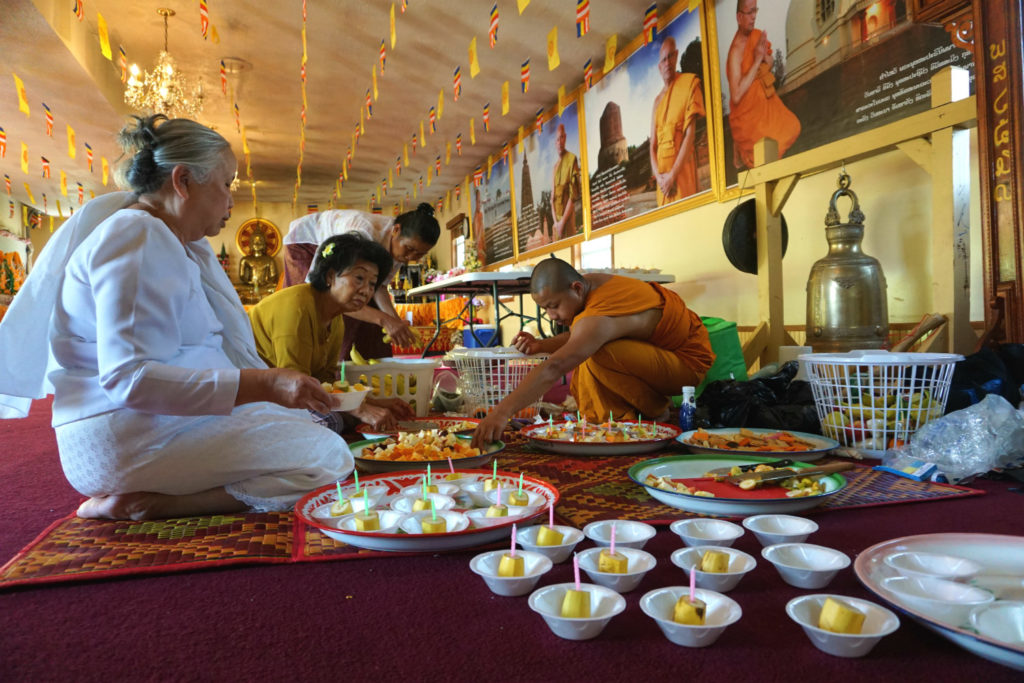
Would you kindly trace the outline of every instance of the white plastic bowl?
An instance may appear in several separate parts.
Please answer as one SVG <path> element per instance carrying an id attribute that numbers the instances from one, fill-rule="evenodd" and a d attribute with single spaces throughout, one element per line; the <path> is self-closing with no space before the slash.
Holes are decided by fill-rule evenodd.
<path id="1" fill-rule="evenodd" d="M 530 515 L 542 506 L 546 506 L 548 503 L 546 498 L 542 495 L 536 492 L 525 489 L 522 492 L 527 495 L 528 501 L 527 505 L 523 506 L 515 506 L 508 503 L 509 494 L 517 492 L 517 487 L 507 487 L 503 486 L 501 490 L 502 500 L 501 502 L 507 505 L 510 509 L 515 508 L 522 510 L 529 510 Z M 482 493 L 488 505 L 497 503 L 497 489 Z"/>
<path id="2" fill-rule="evenodd" d="M 641 597 L 640 606 L 643 612 L 654 620 L 668 640 L 676 644 L 688 647 L 706 647 L 714 643 L 728 627 L 742 617 L 742 609 L 735 601 L 719 593 L 699 588 L 695 590 L 695 596 L 705 602 L 707 606 L 704 625 L 693 625 L 679 624 L 673 620 L 674 607 L 680 597 L 689 594 L 689 587 L 673 586 L 658 589 L 648 592 Z"/>
<path id="3" fill-rule="evenodd" d="M 342 493 L 346 500 L 351 501 L 354 512 L 362 511 L 364 498 L 360 487 L 358 494 L 354 486 L 343 486 Z M 383 486 L 365 486 L 367 493 L 367 498 L 371 509 L 377 506 L 385 496 L 387 489 Z M 330 512 L 331 503 L 326 504 L 318 507 L 312 513 L 315 518 L 322 520 L 340 519 L 331 517 Z"/>
<path id="4" fill-rule="evenodd" d="M 964 558 L 941 554 L 924 552 L 907 551 L 887 555 L 884 559 L 884 563 L 904 576 L 926 577 L 953 580 L 967 580 L 974 576 L 981 571 L 981 566 L 977 563 Z"/>
<path id="5" fill-rule="evenodd" d="M 457 484 L 445 482 L 436 477 L 432 479 L 432 484 L 438 488 L 437 493 L 446 496 L 452 497 L 458 494 L 460 488 Z M 400 491 L 400 495 L 405 496 L 412 496 L 417 497 L 422 496 L 423 488 L 421 482 L 415 485 L 406 487 Z"/>
<path id="6" fill-rule="evenodd" d="M 804 541 L 819 528 L 817 524 L 811 520 L 796 516 L 775 514 L 766 514 L 748 517 L 742 521 L 743 527 L 751 531 L 763 546 L 767 546 L 785 543 L 800 543 Z"/>
<path id="7" fill-rule="evenodd" d="M 998 601 L 975 608 L 970 614 L 969 620 L 971 625 L 982 635 L 1017 647 L 1024 645 L 1024 602 L 1016 601 Z"/>
<path id="8" fill-rule="evenodd" d="M 413 505 L 422 495 L 422 491 L 417 493 L 400 495 L 391 500 L 390 505 L 391 508 L 405 514 L 414 514 Z M 428 499 L 433 501 L 436 509 L 439 511 L 452 509 L 455 505 L 455 500 L 450 496 L 439 493 L 428 493 Z"/>
<path id="9" fill-rule="evenodd" d="M 743 527 L 724 520 L 690 518 L 678 520 L 670 524 L 670 530 L 679 536 L 687 546 L 715 546 L 730 547 L 744 532 Z"/>
<path id="10" fill-rule="evenodd" d="M 993 594 L 979 588 L 948 580 L 928 577 L 917 577 L 897 576 L 883 579 L 880 584 L 883 589 L 896 596 L 902 604 L 933 618 L 954 626 L 962 626 L 966 624 L 972 610 L 980 606 L 993 602 L 994 598 Z"/>
<path id="11" fill-rule="evenodd" d="M 563 544 L 555 546 L 545 546 L 537 545 L 536 540 L 541 524 L 518 529 L 517 543 L 525 549 L 545 555 L 551 559 L 553 563 L 560 563 L 566 561 L 571 555 L 576 546 L 584 537 L 583 532 L 573 527 L 558 525 L 554 525 L 553 529 L 563 534 Z"/>
<path id="12" fill-rule="evenodd" d="M 453 533 L 465 530 L 469 525 L 469 520 L 464 514 L 449 510 L 437 511 L 437 517 L 444 517 L 446 521 L 446 531 L 443 533 Z M 428 511 L 421 511 L 405 517 L 401 522 L 399 526 L 403 531 L 409 534 L 424 534 L 421 523 L 423 519 L 432 517 L 432 512 Z"/>
<path id="13" fill-rule="evenodd" d="M 460 484 L 462 492 L 469 496 L 474 505 L 484 507 L 489 506 L 491 502 L 487 495 L 490 491 L 484 491 L 485 481 L 491 477 L 487 477 L 479 478 L 475 481 Z M 507 491 L 507 487 L 503 485 L 502 489 Z"/>
<path id="14" fill-rule="evenodd" d="M 753 570 L 757 564 L 755 559 L 748 554 L 732 548 L 719 546 L 697 546 L 675 550 L 671 556 L 672 563 L 681 568 L 688 577 L 692 567 L 699 564 L 705 552 L 711 550 L 727 553 L 730 557 L 729 564 L 729 571 L 724 573 L 705 572 L 698 569 L 695 573 L 696 585 L 702 588 L 723 593 L 732 590 L 746 574 Z"/>
<path id="15" fill-rule="evenodd" d="M 801 626 L 813 645 L 819 649 L 834 656 L 852 658 L 866 656 L 882 637 L 890 634 L 899 628 L 900 624 L 898 617 L 889 610 L 869 601 L 845 596 L 822 594 L 811 594 L 795 598 L 787 603 L 786 612 L 791 619 Z M 865 614 L 865 618 L 861 634 L 847 634 L 835 633 L 818 627 L 821 610 L 826 600 L 832 597 Z"/>
<path id="16" fill-rule="evenodd" d="M 785 582 L 798 588 L 815 589 L 824 587 L 831 581 L 838 571 L 850 566 L 850 558 L 840 551 L 818 545 L 802 543 L 783 543 L 762 548 L 762 556 L 774 565 Z"/>
<path id="17" fill-rule="evenodd" d="M 531 509 L 512 506 L 508 506 L 508 510 L 509 514 L 501 517 L 486 517 L 487 508 L 477 508 L 466 511 L 466 515 L 475 527 L 482 528 L 508 523 L 515 520 L 519 520 L 535 511 L 535 508 Z"/>
<path id="18" fill-rule="evenodd" d="M 476 556 L 470 562 L 470 570 L 481 576 L 492 591 L 496 594 L 504 596 L 520 596 L 531 592 L 535 587 L 541 576 L 549 571 L 553 567 L 550 559 L 543 555 L 529 551 L 517 551 L 517 556 L 522 556 L 524 561 L 524 575 L 520 577 L 504 577 L 497 574 L 502 556 L 511 551 L 507 549 L 487 552 Z"/>
<path id="19" fill-rule="evenodd" d="M 617 547 L 641 549 L 656 533 L 656 529 L 652 526 L 644 523 L 628 520 L 603 520 L 590 523 L 584 527 L 583 534 L 599 546 L 609 546 L 612 524 L 616 525 L 616 543 Z"/>
<path id="20" fill-rule="evenodd" d="M 598 570 L 600 552 L 606 548 L 600 547 L 590 548 L 578 553 L 579 566 L 593 582 L 611 589 L 619 593 L 629 592 L 635 589 L 650 570 L 654 568 L 657 562 L 654 556 L 645 551 L 632 548 L 619 548 L 617 543 L 616 552 L 626 556 L 628 563 L 628 571 L 623 574 L 602 572 Z"/>
<path id="21" fill-rule="evenodd" d="M 355 523 L 355 513 L 341 518 L 337 521 L 336 525 L 340 530 L 345 531 L 363 533 L 395 533 L 400 525 L 407 516 L 406 514 L 393 510 L 385 509 L 378 509 L 379 521 L 380 528 L 373 532 L 358 532 Z"/>
<path id="22" fill-rule="evenodd" d="M 581 583 L 579 588 L 590 593 L 591 618 L 565 618 L 560 616 L 562 601 L 567 590 L 576 588 L 574 583 L 563 583 L 542 587 L 534 591 L 529 598 L 529 607 L 540 614 L 555 635 L 570 640 L 586 640 L 594 638 L 600 634 L 614 616 L 622 612 L 626 605 L 625 599 L 613 590 L 593 584 Z"/>

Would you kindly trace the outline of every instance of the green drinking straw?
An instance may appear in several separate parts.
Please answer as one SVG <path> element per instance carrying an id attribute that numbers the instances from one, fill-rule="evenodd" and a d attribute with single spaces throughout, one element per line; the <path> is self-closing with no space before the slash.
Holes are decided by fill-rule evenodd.
<path id="1" fill-rule="evenodd" d="M 519 480 L 518 496 L 522 497 L 523 493 L 523 489 L 522 491 L 523 483 L 523 473 L 521 472 Z"/>
<path id="2" fill-rule="evenodd" d="M 611 410 L 609 412 L 609 426 L 611 426 L 613 422 L 613 414 Z"/>
<path id="3" fill-rule="evenodd" d="M 497 477 L 497 461 L 496 458 L 493 462 L 493 469 L 492 480 L 496 481 Z"/>
<path id="4" fill-rule="evenodd" d="M 370 508 L 368 502 L 368 492 L 365 486 L 363 490 L 364 504 L 364 510 L 363 514 L 365 516 L 369 514 Z"/>
<path id="5" fill-rule="evenodd" d="M 428 462 L 427 467 L 427 473 L 426 478 L 427 484 L 429 487 L 431 480 L 431 466 Z"/>
<path id="6" fill-rule="evenodd" d="M 353 472 L 355 480 L 355 489 L 357 494 L 359 493 L 360 487 L 358 474 L 358 470 L 353 470 Z"/>
<path id="7" fill-rule="evenodd" d="M 426 500 L 428 499 L 427 477 L 423 477 L 422 481 L 423 495 L 423 499 Z"/>
<path id="8" fill-rule="evenodd" d="M 432 521 L 436 522 L 437 520 L 436 507 L 435 502 L 433 498 L 430 499 L 432 517 Z"/>
<path id="9" fill-rule="evenodd" d="M 336 481 L 337 493 L 338 498 L 337 499 L 339 504 L 343 502 L 344 500 L 341 490 L 340 485 L 340 481 Z"/>

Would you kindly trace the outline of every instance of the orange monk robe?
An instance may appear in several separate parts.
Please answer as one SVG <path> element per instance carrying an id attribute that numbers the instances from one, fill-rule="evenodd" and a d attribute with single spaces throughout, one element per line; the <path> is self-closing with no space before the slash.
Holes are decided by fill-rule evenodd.
<path id="1" fill-rule="evenodd" d="M 748 168 L 754 167 L 753 147 L 760 139 L 768 137 L 777 141 L 779 158 L 783 156 L 795 141 L 801 130 L 800 121 L 785 105 L 775 91 L 773 75 L 766 64 L 760 63 L 758 75 L 739 103 L 731 108 L 729 119 L 733 139 L 736 150 Z M 755 61 L 754 49 L 761 36 L 761 31 L 754 28 L 747 40 L 741 63 L 741 72 L 747 73 Z"/>
<path id="2" fill-rule="evenodd" d="M 594 316 L 619 317 L 653 309 L 662 309 L 662 318 L 649 340 L 620 339 L 607 343 L 575 370 L 570 391 L 576 399 L 580 410 L 591 421 L 606 420 L 610 411 L 615 419 L 636 418 L 639 414 L 654 418 L 668 410 L 670 396 L 680 394 L 681 386 L 698 386 L 714 360 L 707 330 L 697 315 L 689 310 L 678 295 L 654 283 L 648 283 L 629 277 L 614 276 L 589 293 L 583 310 L 573 319 L 573 326 L 584 318 Z"/>
<path id="3" fill-rule="evenodd" d="M 689 73 L 679 73 L 658 100 L 655 111 L 655 129 L 657 140 L 656 157 L 658 172 L 663 173 L 671 170 L 683 141 L 686 130 L 698 116 L 706 116 L 700 79 Z M 657 187 L 657 201 L 659 206 L 694 194 L 697 190 L 697 165 L 693 146 L 685 159 L 675 180 L 675 192 L 667 197 Z"/>

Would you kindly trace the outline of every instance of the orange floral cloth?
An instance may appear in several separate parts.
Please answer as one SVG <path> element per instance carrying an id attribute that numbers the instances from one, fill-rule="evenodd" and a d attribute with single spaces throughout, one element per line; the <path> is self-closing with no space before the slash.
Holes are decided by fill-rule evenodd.
<path id="1" fill-rule="evenodd" d="M 661 416 L 668 408 L 670 396 L 678 394 L 682 386 L 699 384 L 715 359 L 706 329 L 698 316 L 687 308 L 680 296 L 654 283 L 648 283 L 630 277 L 614 276 L 588 294 L 583 311 L 574 318 L 573 327 L 584 318 L 596 316 L 620 317 L 652 309 L 662 310 L 662 318 L 649 340 L 619 339 L 606 344 L 575 370 L 570 391 L 588 420 L 605 420 L 611 413 L 615 419 Z"/>

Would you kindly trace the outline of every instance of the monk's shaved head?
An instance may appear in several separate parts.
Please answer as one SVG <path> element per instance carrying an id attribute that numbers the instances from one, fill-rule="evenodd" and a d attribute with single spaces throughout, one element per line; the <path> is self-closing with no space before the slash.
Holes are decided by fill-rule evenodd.
<path id="1" fill-rule="evenodd" d="M 583 276 L 568 263 L 554 257 L 543 260 L 534 267 L 531 278 L 531 294 L 538 294 L 545 290 L 549 293 L 558 293 L 568 290 L 573 282 L 583 282 Z"/>

